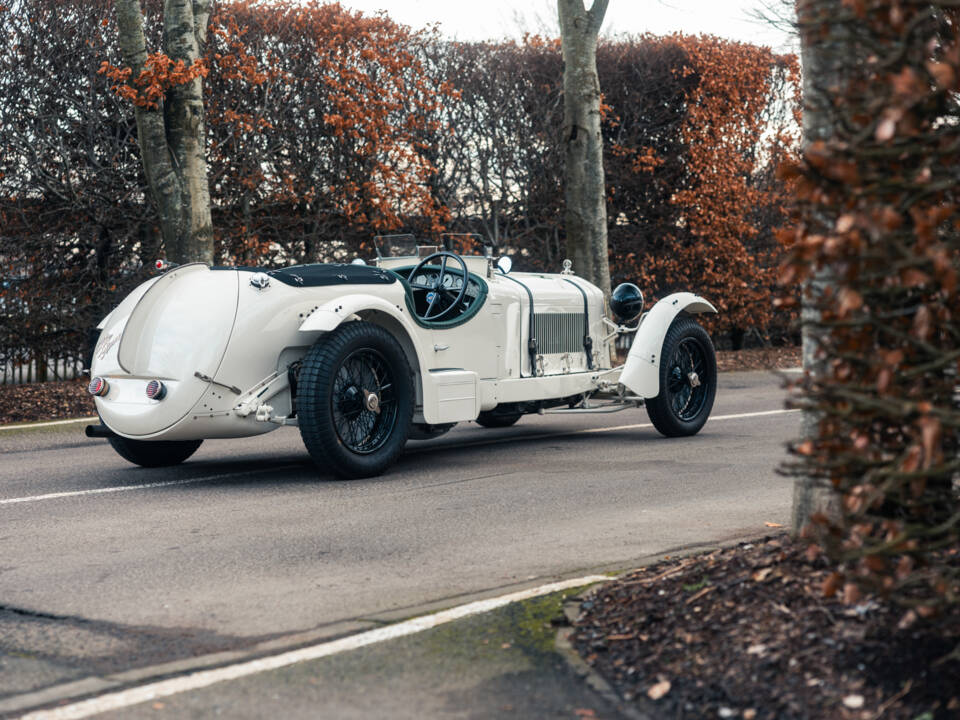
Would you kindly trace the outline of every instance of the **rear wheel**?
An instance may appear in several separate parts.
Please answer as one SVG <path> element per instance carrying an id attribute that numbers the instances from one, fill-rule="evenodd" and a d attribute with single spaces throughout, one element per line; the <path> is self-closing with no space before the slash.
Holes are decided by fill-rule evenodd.
<path id="1" fill-rule="evenodd" d="M 657 430 L 667 437 L 691 436 L 699 432 L 709 417 L 715 398 L 717 383 L 717 374 L 715 350 L 708 333 L 692 318 L 682 315 L 675 320 L 668 331 L 663 346 L 660 369 L 660 391 L 657 397 L 646 401 L 648 416 Z"/>
<path id="2" fill-rule="evenodd" d="M 306 448 L 319 468 L 345 478 L 360 478 L 382 474 L 398 458 L 409 435 L 414 401 L 414 388 L 408 363 L 401 347 L 387 331 L 378 326 L 363 322 L 349 322 L 321 338 L 309 351 L 301 367 L 297 392 L 297 405 L 300 432 Z"/>
<path id="3" fill-rule="evenodd" d="M 144 467 L 166 467 L 180 464 L 192 455 L 202 445 L 202 440 L 182 441 L 146 441 L 131 439 L 115 435 L 108 438 L 109 443 L 118 454 L 126 460 L 134 464 Z"/>
<path id="4" fill-rule="evenodd" d="M 494 411 L 492 412 L 481 412 L 475 421 L 480 425 L 487 428 L 502 428 L 512 426 L 522 417 L 522 413 L 499 414 Z"/>

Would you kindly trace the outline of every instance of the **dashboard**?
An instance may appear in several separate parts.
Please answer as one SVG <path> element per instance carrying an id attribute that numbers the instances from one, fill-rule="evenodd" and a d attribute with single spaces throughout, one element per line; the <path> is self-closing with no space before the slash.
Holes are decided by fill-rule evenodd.
<path id="1" fill-rule="evenodd" d="M 413 277 L 409 278 L 409 281 L 418 285 L 434 285 L 440 271 L 429 268 L 424 268 Z M 463 287 L 464 280 L 462 276 L 449 269 L 445 273 L 442 285 L 445 289 L 457 292 L 458 293 Z M 473 280 L 468 278 L 464 301 L 464 305 L 469 307 L 468 297 L 471 301 L 476 299 L 480 293 L 480 289 L 477 283 Z"/>
<path id="2" fill-rule="evenodd" d="M 481 288 L 478 282 L 468 276 L 466 280 L 466 289 L 464 290 L 464 278 L 461 272 L 448 267 L 443 277 L 442 287 L 446 292 L 441 299 L 441 308 L 455 300 L 462 290 L 464 295 L 457 309 L 446 315 L 447 320 L 461 316 L 470 311 L 481 296 Z M 429 308 L 433 293 L 423 287 L 433 287 L 440 274 L 440 268 L 428 266 L 420 269 L 414 276 L 408 276 L 408 280 L 413 286 L 413 299 L 415 308 L 418 314 L 424 315 Z"/>

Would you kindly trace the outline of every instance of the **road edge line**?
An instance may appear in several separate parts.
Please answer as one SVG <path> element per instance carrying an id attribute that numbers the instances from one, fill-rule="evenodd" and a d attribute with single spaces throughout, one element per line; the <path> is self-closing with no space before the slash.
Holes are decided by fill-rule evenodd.
<path id="1" fill-rule="evenodd" d="M 608 581 L 609 577 L 601 575 L 591 575 L 547 584 L 497 597 L 481 600 L 343 638 L 270 656 L 134 687 L 47 710 L 39 710 L 20 716 L 20 720 L 77 720 L 209 686 L 322 658 L 386 641 L 413 635 L 451 622 L 487 612 L 515 603 L 570 589 Z"/>
<path id="2" fill-rule="evenodd" d="M 100 419 L 94 415 L 88 417 L 76 418 L 72 419 L 23 424 L 14 424 L 0 425 L 0 432 L 18 430 L 25 430 L 63 425 L 71 424 L 75 424 L 83 422 L 96 422 Z"/>

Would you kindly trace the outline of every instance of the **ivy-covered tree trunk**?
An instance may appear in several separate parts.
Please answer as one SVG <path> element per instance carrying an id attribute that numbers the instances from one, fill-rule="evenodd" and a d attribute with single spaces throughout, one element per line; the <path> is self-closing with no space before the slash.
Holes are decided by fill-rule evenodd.
<path id="1" fill-rule="evenodd" d="M 153 105 L 134 104 L 139 143 L 146 178 L 157 207 L 168 258 L 174 262 L 213 262 L 213 242 L 206 157 L 202 77 L 198 76 L 186 83 L 176 85 Z M 199 58 L 205 41 L 212 0 L 166 0 L 164 6 L 164 49 L 167 57 L 191 67 Z M 131 78 L 136 79 L 147 66 L 147 54 L 140 0 L 116 0 L 120 48 L 124 64 L 132 70 Z"/>
<path id="2" fill-rule="evenodd" d="M 598 36 L 609 0 L 595 0 L 589 10 L 584 7 L 583 0 L 558 0 L 564 67 L 564 106 L 563 139 L 565 150 L 565 181 L 567 252 L 574 264 L 574 271 L 597 285 L 609 296 L 610 290 L 610 275 L 608 255 L 606 197 L 600 110 L 601 95 L 596 62 Z"/>

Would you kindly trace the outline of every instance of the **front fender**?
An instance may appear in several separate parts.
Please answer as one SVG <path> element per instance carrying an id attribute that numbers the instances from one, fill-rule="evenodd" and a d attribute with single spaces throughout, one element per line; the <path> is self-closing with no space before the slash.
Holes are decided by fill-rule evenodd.
<path id="1" fill-rule="evenodd" d="M 620 379 L 621 383 L 639 396 L 648 399 L 656 397 L 659 393 L 660 364 L 663 345 L 667 333 L 675 318 L 683 311 L 692 314 L 717 313 L 717 309 L 704 298 L 688 292 L 681 292 L 669 296 L 661 300 L 644 316 L 633 343 Z"/>

